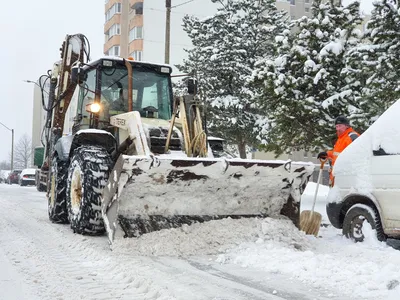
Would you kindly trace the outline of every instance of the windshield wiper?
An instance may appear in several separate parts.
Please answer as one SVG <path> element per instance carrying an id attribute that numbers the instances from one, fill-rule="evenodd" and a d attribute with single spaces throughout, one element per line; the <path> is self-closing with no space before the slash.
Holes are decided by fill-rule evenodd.
<path id="1" fill-rule="evenodd" d="M 110 85 L 105 89 L 108 89 L 118 82 L 120 82 L 123 78 L 127 76 L 129 74 L 126 74 L 122 76 L 122 77 L 115 81 Z"/>

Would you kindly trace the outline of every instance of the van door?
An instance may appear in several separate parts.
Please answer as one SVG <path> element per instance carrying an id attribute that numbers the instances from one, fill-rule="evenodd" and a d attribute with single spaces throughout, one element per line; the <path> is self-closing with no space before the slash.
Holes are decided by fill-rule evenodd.
<path id="1" fill-rule="evenodd" d="M 390 231 L 400 234 L 400 155 L 380 155 L 371 157 L 371 168 L 370 170 L 372 186 L 372 192 L 381 207 L 381 218 L 385 228 L 385 232 Z M 366 186 L 366 190 L 370 189 Z"/>

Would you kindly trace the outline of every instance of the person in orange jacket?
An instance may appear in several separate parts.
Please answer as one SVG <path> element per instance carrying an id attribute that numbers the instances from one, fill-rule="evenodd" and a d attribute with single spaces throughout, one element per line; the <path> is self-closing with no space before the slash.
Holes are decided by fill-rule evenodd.
<path id="1" fill-rule="evenodd" d="M 336 160 L 340 153 L 349 145 L 356 139 L 357 139 L 360 134 L 353 130 L 353 129 L 350 125 L 349 121 L 346 117 L 342 116 L 338 116 L 335 120 L 335 125 L 338 138 L 335 144 L 333 149 L 325 152 L 320 152 L 317 157 L 319 159 L 329 159 L 331 167 L 329 171 L 331 186 L 333 182 L 332 170 Z"/>

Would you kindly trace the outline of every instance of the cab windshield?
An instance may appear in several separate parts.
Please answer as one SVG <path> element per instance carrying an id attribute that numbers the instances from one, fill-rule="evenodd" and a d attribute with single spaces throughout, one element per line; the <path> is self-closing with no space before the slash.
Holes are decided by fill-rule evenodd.
<path id="1" fill-rule="evenodd" d="M 156 72 L 150 68 L 143 67 L 137 68 L 133 67 L 133 74 L 132 91 L 133 111 L 139 111 L 142 117 L 157 118 L 167 120 L 171 118 L 170 80 L 168 74 L 162 74 Z M 100 73 L 99 77 L 101 94 L 101 103 L 105 113 L 100 118 L 106 119 L 110 116 L 123 113 L 128 112 L 128 73 L 127 68 L 103 68 Z"/>

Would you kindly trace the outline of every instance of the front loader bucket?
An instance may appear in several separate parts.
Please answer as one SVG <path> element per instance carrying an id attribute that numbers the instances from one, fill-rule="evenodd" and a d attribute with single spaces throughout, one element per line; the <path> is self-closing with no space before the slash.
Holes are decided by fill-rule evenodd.
<path id="1" fill-rule="evenodd" d="M 298 164 L 291 162 L 264 161 L 233 159 L 183 158 L 173 158 L 166 156 L 129 156 L 121 155 L 115 165 L 103 194 L 102 213 L 111 244 L 118 226 L 123 230 L 125 237 L 136 237 L 149 232 L 166 228 L 177 227 L 182 225 L 229 217 L 233 218 L 284 215 L 290 218 L 298 227 L 299 221 L 300 196 L 314 168 L 313 164 Z"/>

